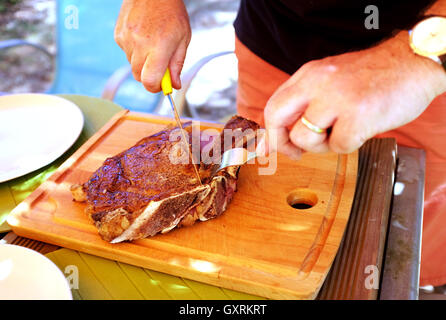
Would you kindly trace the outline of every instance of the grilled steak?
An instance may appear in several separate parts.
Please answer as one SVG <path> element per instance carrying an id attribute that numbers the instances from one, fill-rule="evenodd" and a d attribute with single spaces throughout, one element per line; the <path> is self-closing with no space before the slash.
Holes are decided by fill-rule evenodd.
<path id="1" fill-rule="evenodd" d="M 169 157 L 179 150 L 177 146 L 185 146 L 178 136 L 178 140 L 170 141 L 169 137 L 178 127 L 162 131 L 141 140 L 132 147 L 115 156 L 108 158 L 85 184 L 72 186 L 71 191 L 75 201 L 87 201 L 86 212 L 97 227 L 100 235 L 104 240 L 114 243 L 144 238 L 162 232 L 167 232 L 178 226 L 186 226 L 194 224 L 198 220 L 204 221 L 219 216 L 224 212 L 236 189 L 238 167 L 230 167 L 221 171 L 215 177 L 210 177 L 212 169 L 216 164 L 197 163 L 202 184 L 197 180 L 192 163 L 173 164 Z M 237 142 L 245 145 L 254 138 L 253 134 L 245 136 L 245 140 L 232 139 L 225 144 L 223 133 L 210 142 L 212 148 L 207 149 L 224 151 L 235 146 Z M 225 129 L 237 130 L 243 134 L 247 128 L 254 134 L 259 127 L 255 122 L 239 117 L 234 117 L 225 125 Z M 189 133 L 189 145 L 192 144 L 192 127 L 189 122 L 182 127 Z M 210 147 L 204 143 L 209 138 L 200 134 L 201 148 Z"/>

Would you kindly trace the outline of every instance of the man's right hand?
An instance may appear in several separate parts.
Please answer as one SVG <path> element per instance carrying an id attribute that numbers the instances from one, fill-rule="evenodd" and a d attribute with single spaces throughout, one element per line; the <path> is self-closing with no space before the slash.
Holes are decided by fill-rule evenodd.
<path id="1" fill-rule="evenodd" d="M 131 65 L 134 78 L 142 83 L 147 90 L 154 93 L 161 91 L 160 82 L 168 66 L 170 68 L 173 88 L 181 89 L 180 75 L 186 55 L 186 51 L 191 37 L 191 33 L 188 14 L 182 0 L 124 0 L 119 15 L 115 30 L 115 39 L 118 45 L 124 50 Z"/>

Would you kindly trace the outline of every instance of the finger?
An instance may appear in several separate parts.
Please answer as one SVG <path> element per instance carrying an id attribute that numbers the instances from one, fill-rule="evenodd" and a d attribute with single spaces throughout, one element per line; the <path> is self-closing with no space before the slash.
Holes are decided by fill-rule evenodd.
<path id="1" fill-rule="evenodd" d="M 267 129 L 275 129 L 287 127 L 294 124 L 300 117 L 303 113 L 308 103 L 308 99 L 306 98 L 305 94 L 300 92 L 301 91 L 294 86 L 281 86 L 268 101 L 266 106 L 264 115 L 265 117 L 265 125 Z"/>
<path id="2" fill-rule="evenodd" d="M 115 42 L 122 50 L 124 52 L 129 63 L 131 63 L 131 60 L 133 52 L 133 46 L 129 45 L 128 46 L 129 42 L 126 38 L 121 30 L 122 30 L 122 24 L 118 18 L 118 20 L 117 24 L 114 30 L 114 38 Z"/>
<path id="3" fill-rule="evenodd" d="M 141 72 L 141 81 L 145 88 L 149 91 L 153 93 L 158 93 L 161 89 L 161 81 L 164 74 L 167 68 L 168 64 L 168 59 L 164 55 L 157 51 L 149 53 L 146 59 Z"/>
<path id="4" fill-rule="evenodd" d="M 333 127 L 328 143 L 331 150 L 337 153 L 345 154 L 346 153 L 350 153 L 360 148 L 364 144 L 367 139 L 364 135 L 364 131 L 362 129 L 353 118 L 343 117 L 338 119 Z"/>
<path id="5" fill-rule="evenodd" d="M 299 120 L 295 125 L 290 132 L 290 141 L 296 146 L 306 151 L 316 153 L 321 153 L 328 152 L 329 148 L 327 140 L 327 133 L 316 133 L 310 130 Z"/>
<path id="6" fill-rule="evenodd" d="M 287 128 L 295 123 L 299 119 L 305 108 L 307 103 L 306 97 L 294 86 L 280 87 L 273 96 L 269 100 L 265 109 L 265 125 L 269 136 L 274 133 L 276 140 L 276 144 L 269 144 L 269 152 L 278 151 L 285 154 L 294 159 L 300 158 L 301 154 L 301 150 L 294 145 L 290 140 L 289 131 Z"/>
<path id="7" fill-rule="evenodd" d="M 152 50 L 147 56 L 141 72 L 141 81 L 146 89 L 151 92 L 156 93 L 161 90 L 161 81 L 168 66 L 170 60 L 172 56 L 174 50 L 172 45 L 166 44 L 155 45 L 156 49 Z"/>
<path id="8" fill-rule="evenodd" d="M 276 129 L 275 133 L 277 137 L 277 142 L 276 146 L 270 143 L 268 144 L 270 152 L 274 151 L 275 147 L 277 148 L 277 151 L 286 155 L 290 158 L 294 160 L 298 160 L 301 158 L 302 150 L 294 145 L 290 140 L 289 137 L 289 133 L 288 129 L 284 128 L 282 128 L 277 130 Z"/>
<path id="9" fill-rule="evenodd" d="M 327 133 L 325 132 L 319 133 L 314 131 L 308 126 L 303 123 L 300 119 L 293 128 L 290 133 L 290 140 L 297 146 L 307 151 L 318 153 L 327 152 L 329 149 L 327 141 Z M 338 109 L 333 106 L 328 105 L 324 102 L 320 101 L 315 97 L 310 103 L 304 113 L 305 119 L 318 128 L 326 130 L 332 126 L 336 120 L 337 116 L 337 111 Z"/>
<path id="10" fill-rule="evenodd" d="M 135 80 L 137 81 L 141 81 L 141 75 L 142 69 L 145 63 L 147 55 L 147 53 L 141 50 L 134 50 L 130 60 L 132 73 Z"/>
<path id="11" fill-rule="evenodd" d="M 133 47 L 128 47 L 128 48 L 123 45 L 124 46 L 120 46 L 123 51 L 125 54 L 128 62 L 131 64 L 132 57 L 133 53 Z"/>
<path id="12" fill-rule="evenodd" d="M 269 131 L 263 131 L 261 136 L 257 136 L 258 140 L 255 151 L 258 157 L 260 158 L 269 156 L 272 153 L 277 151 L 277 131 L 273 134 Z M 301 156 L 301 152 L 297 149 L 291 144 L 284 147 L 285 151 L 284 154 L 288 155 L 291 159 L 295 160 L 299 160 Z M 285 131 L 285 136 L 287 133 Z"/>
<path id="13" fill-rule="evenodd" d="M 181 89 L 181 80 L 180 76 L 182 71 L 186 55 L 187 48 L 187 44 L 186 42 L 182 42 L 178 48 L 177 48 L 170 61 L 169 66 L 171 72 L 172 84 L 173 87 L 178 90 Z"/>
<path id="14" fill-rule="evenodd" d="M 258 144 L 256 148 L 256 153 L 261 156 L 266 156 L 272 153 L 277 151 L 286 155 L 294 160 L 299 160 L 303 152 L 289 141 L 289 132 L 287 128 L 282 128 L 278 129 L 267 130 L 265 135 L 262 139 Z"/>

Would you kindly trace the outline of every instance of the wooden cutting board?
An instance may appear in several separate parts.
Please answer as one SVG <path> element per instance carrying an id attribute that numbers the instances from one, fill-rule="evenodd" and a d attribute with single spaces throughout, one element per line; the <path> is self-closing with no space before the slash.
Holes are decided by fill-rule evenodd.
<path id="1" fill-rule="evenodd" d="M 227 211 L 218 218 L 150 238 L 127 243 L 111 244 L 102 240 L 84 212 L 85 204 L 73 201 L 69 189 L 72 184 L 85 182 L 107 157 L 114 155 L 131 146 L 143 137 L 164 129 L 166 125 L 174 123 L 173 119 L 131 112 L 124 110 L 116 115 L 61 166 L 55 173 L 12 212 L 8 221 L 14 232 L 19 235 L 115 260 L 231 289 L 275 299 L 311 299 L 315 298 L 330 268 L 341 241 L 349 215 L 354 194 L 358 160 L 357 153 L 347 155 L 327 154 L 305 154 L 300 161 L 296 162 L 278 154 L 276 171 L 274 175 L 258 175 L 258 164 L 245 165 L 240 171 L 237 191 Z M 221 125 L 201 122 L 202 128 L 222 128 Z M 311 204 L 311 208 L 304 209 L 295 203 Z"/>

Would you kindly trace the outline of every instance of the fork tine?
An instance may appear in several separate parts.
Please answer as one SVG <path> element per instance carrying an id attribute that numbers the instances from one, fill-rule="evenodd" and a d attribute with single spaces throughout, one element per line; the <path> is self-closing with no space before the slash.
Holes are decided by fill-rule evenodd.
<path id="1" fill-rule="evenodd" d="M 215 166 L 214 172 L 213 172 L 212 176 L 214 175 L 221 170 L 228 167 L 233 166 L 239 166 L 244 164 L 248 161 L 254 159 L 258 155 L 254 152 L 249 152 L 247 149 L 243 148 L 234 148 L 228 150 L 224 152 L 219 166 Z"/>

